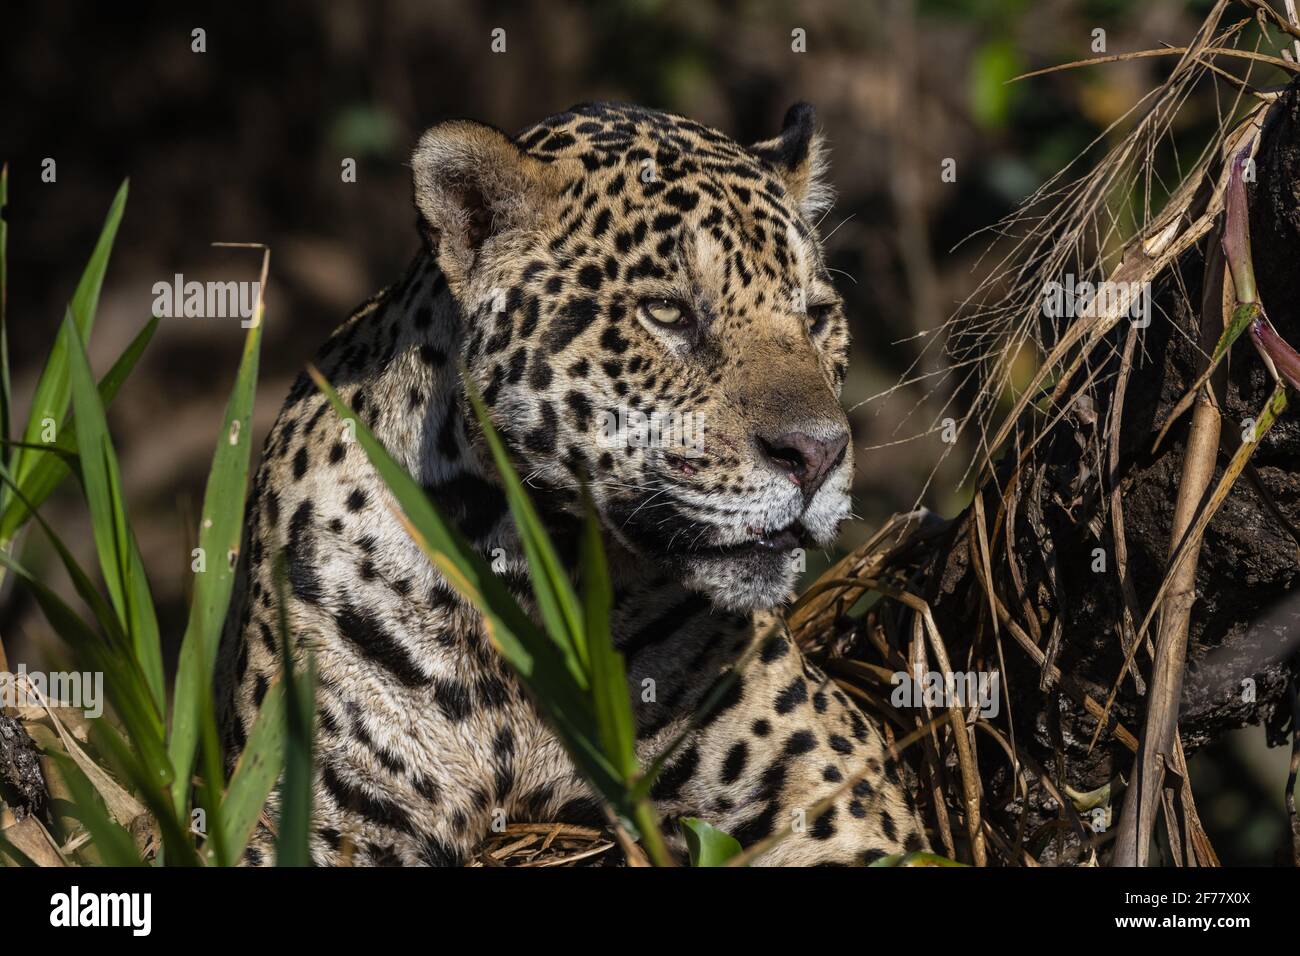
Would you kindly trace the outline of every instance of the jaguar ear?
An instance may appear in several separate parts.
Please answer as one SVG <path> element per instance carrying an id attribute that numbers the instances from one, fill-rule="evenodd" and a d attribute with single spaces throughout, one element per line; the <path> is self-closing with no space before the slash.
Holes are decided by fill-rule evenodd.
<path id="1" fill-rule="evenodd" d="M 750 148 L 759 158 L 773 167 L 782 179 L 786 189 L 805 217 L 815 223 L 834 203 L 833 188 L 824 180 L 827 170 L 826 151 L 823 138 L 816 128 L 815 110 L 809 103 L 800 102 L 790 106 L 785 115 L 781 132 L 777 137 L 755 143 Z"/>
<path id="2" fill-rule="evenodd" d="M 540 222 L 550 201 L 561 189 L 557 170 L 520 150 L 504 133 L 488 125 L 466 120 L 454 120 L 436 125 L 423 134 L 412 157 L 414 196 L 429 247 L 454 290 L 464 290 L 484 244 L 493 237 Z"/>

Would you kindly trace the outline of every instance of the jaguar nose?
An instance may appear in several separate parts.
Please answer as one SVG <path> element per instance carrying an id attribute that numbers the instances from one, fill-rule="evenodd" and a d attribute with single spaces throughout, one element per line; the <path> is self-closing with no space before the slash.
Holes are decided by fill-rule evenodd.
<path id="1" fill-rule="evenodd" d="M 763 459 L 778 470 L 787 475 L 792 482 L 800 488 L 805 500 L 809 500 L 823 484 L 828 476 L 843 458 L 849 438 L 848 431 L 841 431 L 826 439 L 813 437 L 804 432 L 792 431 L 770 438 L 755 434 L 755 440 Z"/>

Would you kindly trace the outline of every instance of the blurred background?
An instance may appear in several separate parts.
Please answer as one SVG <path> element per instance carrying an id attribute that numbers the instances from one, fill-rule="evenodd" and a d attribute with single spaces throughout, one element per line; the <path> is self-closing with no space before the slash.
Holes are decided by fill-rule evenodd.
<path id="1" fill-rule="evenodd" d="M 934 436 L 917 439 L 950 395 L 924 381 L 876 399 L 911 373 L 935 371 L 942 358 L 925 339 L 983 279 L 985 240 L 959 242 L 1007 213 L 1134 104 L 1168 69 L 1158 57 L 1004 82 L 1024 71 L 1093 56 L 1094 30 L 1103 29 L 1109 54 L 1187 42 L 1211 3 L 1181 0 L 837 0 L 722 2 L 642 0 L 488 2 L 341 0 L 332 3 L 194 4 L 181 11 L 173 3 L 8 5 L 0 52 L 5 107 L 0 113 L 0 156 L 10 167 L 10 336 L 19 416 L 118 184 L 129 176 L 130 192 L 91 342 L 92 361 L 101 372 L 149 318 L 157 281 L 257 278 L 257 252 L 211 248 L 216 241 L 264 242 L 273 248 L 256 426 L 259 446 L 296 371 L 352 308 L 399 275 L 417 245 L 406 160 L 423 129 L 447 117 L 472 116 L 512 132 L 580 101 L 629 100 L 686 114 L 748 143 L 775 134 L 787 105 L 801 99 L 814 103 L 829 144 L 839 202 L 821 226 L 855 334 L 854 355 L 845 397 L 854 425 L 859 452 L 855 523 L 842 542 L 850 548 L 891 513 L 922 503 L 946 515 L 965 505 L 960 467 L 945 468 L 926 486 L 942 447 Z M 243 339 L 237 319 L 167 319 L 110 413 L 124 478 L 165 634 L 180 635 L 195 520 L 208 464 Z M 1202 814 L 1225 863 L 1269 863 L 1282 840 L 1281 784 L 1287 757 L 1264 751 L 1262 730 L 1249 728 L 1193 760 Z M 0 610 L 0 630 L 11 659 L 35 665 L 58 654 L 43 620 L 22 591 L 6 590 Z M 83 513 L 56 497 L 44 511 L 88 556 L 92 548 Z M 1183 118 L 1190 140 L 1215 119 L 1214 104 L 1192 102 Z M 342 182 L 341 163 L 356 160 L 356 182 Z M 45 158 L 56 160 L 56 182 L 40 179 Z M 505 52 L 492 52 L 492 30 L 504 29 Z M 30 539 L 26 560 L 50 568 Z M 809 557 L 814 574 L 833 555 Z M 940 176 L 948 159 L 956 181 Z"/>

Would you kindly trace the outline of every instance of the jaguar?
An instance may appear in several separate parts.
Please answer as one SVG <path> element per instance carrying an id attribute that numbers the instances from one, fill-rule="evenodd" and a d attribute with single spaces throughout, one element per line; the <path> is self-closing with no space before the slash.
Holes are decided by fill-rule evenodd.
<path id="1" fill-rule="evenodd" d="M 473 120 L 442 121 L 422 135 L 410 161 L 420 249 L 401 280 L 366 302 L 324 344 L 314 362 L 379 440 L 530 609 L 528 566 L 467 392 L 476 387 L 564 558 L 575 567 L 578 534 L 589 499 L 604 536 L 614 592 L 610 630 L 626 662 L 642 762 L 684 736 L 651 795 L 664 821 L 701 817 L 750 847 L 769 836 L 755 862 L 771 865 L 854 865 L 929 846 L 916 806 L 878 728 L 795 644 L 781 621 L 805 548 L 829 546 L 849 512 L 854 450 L 839 396 L 847 371 L 849 329 L 816 229 L 834 199 L 826 177 L 826 145 L 809 104 L 791 106 L 777 135 L 747 146 L 685 117 L 627 104 L 581 104 L 512 136 Z M 320 865 L 462 865 L 501 821 L 607 822 L 606 810 L 487 636 L 479 616 L 404 531 L 395 502 L 347 426 L 304 373 L 269 433 L 251 492 L 233 602 L 219 651 L 218 692 L 228 759 L 236 761 L 282 663 L 277 621 L 285 619 L 295 647 L 310 652 L 317 674 L 311 857 Z M 273 862 L 277 790 L 244 857 L 252 865 Z M 649 440 L 632 440 L 619 422 L 692 423 L 691 429 L 651 428 Z"/>

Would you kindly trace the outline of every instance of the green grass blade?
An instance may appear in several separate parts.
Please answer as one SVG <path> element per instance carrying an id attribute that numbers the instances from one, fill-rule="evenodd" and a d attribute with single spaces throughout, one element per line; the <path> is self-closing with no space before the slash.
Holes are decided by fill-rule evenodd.
<path id="1" fill-rule="evenodd" d="M 154 602 L 137 541 L 127 522 L 125 501 L 117 496 L 114 501 L 116 511 L 123 516 L 124 526 L 128 535 L 128 555 L 126 568 L 129 615 L 128 630 L 136 656 L 144 673 L 150 690 L 160 710 L 164 712 L 166 705 L 165 688 L 162 659 L 161 640 Z M 106 456 L 115 475 L 117 468 L 111 445 L 105 442 Z"/>
<path id="2" fill-rule="evenodd" d="M 288 696 L 285 709 L 287 728 L 284 777 L 281 794 L 281 809 L 277 839 L 276 864 L 283 867 L 304 867 L 312 865 L 309 842 L 313 780 L 313 763 L 312 744 L 314 728 L 314 669 L 309 661 L 302 673 L 289 675 Z"/>
<path id="3" fill-rule="evenodd" d="M 20 486 L 30 505 L 39 507 L 71 472 L 66 456 L 76 457 L 75 419 L 70 419 L 57 431 L 55 443 L 25 446 L 34 453 L 25 479 Z M 105 409 L 111 405 L 121 386 L 130 375 L 158 327 L 159 319 L 151 319 L 125 350 L 97 386 Z M 11 541 L 31 515 L 21 500 L 9 500 L 0 514 L 0 548 Z"/>
<path id="4" fill-rule="evenodd" d="M 50 455 L 56 458 L 69 470 L 79 472 L 79 459 L 74 451 L 69 451 L 61 447 L 57 442 L 43 445 L 35 445 L 20 441 L 11 441 L 7 443 L 13 448 L 27 450 Z"/>
<path id="5" fill-rule="evenodd" d="M 286 727 L 283 683 L 277 678 L 270 685 L 230 780 L 222 805 L 222 817 L 226 847 L 236 859 L 241 855 L 257 825 L 258 818 L 283 769 Z"/>
<path id="6" fill-rule="evenodd" d="M 740 844 L 734 837 L 698 818 L 686 817 L 679 821 L 687 844 L 691 866 L 696 867 L 712 867 L 723 866 L 733 857 L 741 852 L 742 848 Z"/>
<path id="7" fill-rule="evenodd" d="M 98 390 L 92 376 L 81 333 L 72 321 L 64 321 L 69 340 L 67 362 L 77 423 L 76 437 L 84 487 L 101 568 L 112 603 L 132 643 L 132 647 L 160 713 L 165 707 L 162 660 L 156 613 L 138 547 L 128 521 L 118 466 Z"/>
<path id="8" fill-rule="evenodd" d="M 593 503 L 584 488 L 585 521 L 580 546 L 580 569 L 587 648 L 590 665 L 590 682 L 602 750 L 620 775 L 621 789 L 611 803 L 622 816 L 633 821 L 650 859 L 658 866 L 672 865 L 673 861 L 664 841 L 657 812 L 647 797 L 636 797 L 636 790 L 640 780 L 640 767 L 635 748 L 635 726 L 624 659 L 614 646 L 610 625 L 613 595 L 599 524 Z"/>
<path id="9" fill-rule="evenodd" d="M 510 461 L 501 438 L 492 425 L 486 408 L 466 375 L 468 396 L 483 430 L 505 489 L 506 497 L 521 539 L 532 574 L 533 587 L 540 613 L 549 633 L 571 658 L 570 667 L 581 686 L 586 686 L 586 676 L 590 664 L 582 611 L 570 580 L 532 502 Z"/>
<path id="10" fill-rule="evenodd" d="M 94 322 L 101 290 L 116 234 L 123 214 L 128 192 L 128 181 L 123 181 L 110 208 L 99 238 L 72 298 L 68 313 L 84 341 L 89 339 Z M 39 443 L 46 419 L 61 423 L 67 410 L 71 394 L 68 358 L 73 342 L 69 332 L 61 328 L 38 382 L 23 437 L 24 442 Z M 16 451 L 11 467 L 21 487 L 31 466 L 32 453 Z"/>
<path id="11" fill-rule="evenodd" d="M 622 655 L 615 650 L 610 629 L 610 613 L 613 595 L 598 522 L 590 499 L 586 497 L 586 514 L 580 551 L 580 563 L 584 611 L 591 679 L 591 687 L 602 748 L 626 784 L 631 784 L 639 769 L 635 748 L 635 725 L 629 694 L 625 664 Z"/>
<path id="12" fill-rule="evenodd" d="M 200 788 L 201 798 L 206 809 L 210 848 L 218 866 L 230 866 L 233 862 L 229 846 L 226 842 L 223 815 L 223 789 L 225 781 L 222 750 L 217 729 L 213 696 L 211 684 L 205 684 L 199 698 L 201 742 L 200 748 L 203 760 L 203 775 Z M 188 806 L 183 805 L 176 813 L 180 819 L 188 818 Z M 173 780 L 173 795 L 176 788 Z"/>
<path id="13" fill-rule="evenodd" d="M 1207 372 L 1211 371 L 1216 367 L 1223 356 L 1242 333 L 1262 311 L 1257 303 L 1238 304 L 1233 310 L 1231 318 L 1228 325 L 1224 330 L 1215 346 L 1211 359 L 1210 367 Z"/>
<path id="14" fill-rule="evenodd" d="M 204 571 L 195 575 L 190 615 L 182 642 L 174 690 L 169 752 L 177 774 L 172 797 L 178 812 L 182 812 L 189 797 L 188 780 L 198 742 L 203 691 L 209 689 L 223 625 L 229 605 L 235 576 L 235 561 L 240 545 L 252 444 L 251 416 L 257 381 L 262 331 L 260 311 L 247 333 L 239 369 L 227 406 L 205 491 L 198 540 L 205 558 Z"/>

